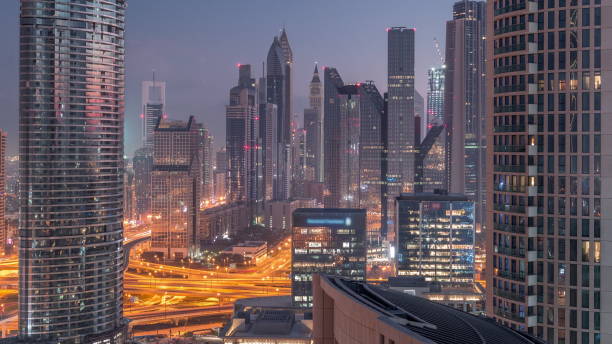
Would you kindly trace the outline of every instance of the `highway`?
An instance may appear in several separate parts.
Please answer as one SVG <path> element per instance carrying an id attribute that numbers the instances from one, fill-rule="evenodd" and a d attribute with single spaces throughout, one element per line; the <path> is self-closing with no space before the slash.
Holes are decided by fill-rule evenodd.
<path id="1" fill-rule="evenodd" d="M 231 314 L 235 299 L 290 294 L 290 285 L 289 274 L 291 261 L 290 246 L 290 239 L 286 238 L 270 251 L 270 255 L 261 262 L 258 266 L 240 269 L 231 269 L 217 266 L 213 269 L 196 269 L 149 262 L 139 259 L 137 252 L 132 252 L 128 268 L 124 277 L 124 315 L 132 321 L 130 326 L 157 323 L 167 324 L 170 320 L 174 321 L 196 317 L 227 315 Z M 7 311 L 0 321 L 0 329 L 5 334 L 7 330 L 12 331 L 17 329 L 16 300 L 18 277 L 18 262 L 16 258 L 0 259 L 0 287 L 0 302 L 5 302 Z M 150 231 L 142 226 L 140 231 L 126 231 L 125 245 L 150 235 Z M 150 333 L 149 329 L 135 334 Z M 198 325 L 190 325 L 188 329 L 194 329 Z M 10 305 L 8 299 L 14 300 Z"/>

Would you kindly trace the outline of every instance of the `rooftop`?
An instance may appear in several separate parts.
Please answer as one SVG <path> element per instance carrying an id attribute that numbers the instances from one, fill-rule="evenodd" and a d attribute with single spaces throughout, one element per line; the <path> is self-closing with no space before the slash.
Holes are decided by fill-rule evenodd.
<path id="1" fill-rule="evenodd" d="M 387 290 L 360 282 L 351 281 L 336 277 L 322 276 L 337 288 L 350 295 L 358 301 L 378 312 L 388 321 L 393 322 L 406 331 L 407 335 L 417 334 L 428 339 L 437 344 L 544 344 L 544 342 L 525 333 L 519 332 L 507 327 L 496 324 L 492 319 L 474 315 L 418 297 L 391 290 Z"/>

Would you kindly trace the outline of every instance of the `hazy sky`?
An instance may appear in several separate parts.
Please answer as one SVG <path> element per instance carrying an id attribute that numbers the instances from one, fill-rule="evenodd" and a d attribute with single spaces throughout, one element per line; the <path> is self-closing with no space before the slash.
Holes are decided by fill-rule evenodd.
<path id="1" fill-rule="evenodd" d="M 223 146 L 225 138 L 225 109 L 229 90 L 237 81 L 236 63 L 252 64 L 257 78 L 261 73 L 261 67 L 274 36 L 285 26 L 294 54 L 294 111 L 300 114 L 307 103 L 307 89 L 315 60 L 322 66 L 335 66 L 346 82 L 373 80 L 381 92 L 386 91 L 386 28 L 392 26 L 416 27 L 416 89 L 425 97 L 427 68 L 440 63 L 433 42 L 434 37 L 444 44 L 445 21 L 451 18 L 453 0 L 211 0 L 128 0 L 126 33 L 126 154 L 131 155 L 140 142 L 140 82 L 151 78 L 152 70 L 156 69 L 158 79 L 167 81 L 167 112 L 170 118 L 181 119 L 193 115 L 211 129 L 215 139 L 215 147 Z M 0 112 L 0 127 L 9 132 L 9 153 L 16 153 L 18 142 L 18 31 L 19 0 L 0 0 Z"/>

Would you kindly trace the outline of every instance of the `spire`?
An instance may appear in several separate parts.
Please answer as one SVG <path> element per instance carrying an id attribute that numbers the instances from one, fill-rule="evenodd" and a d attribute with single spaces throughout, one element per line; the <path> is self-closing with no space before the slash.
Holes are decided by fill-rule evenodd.
<path id="1" fill-rule="evenodd" d="M 318 66 L 316 62 L 315 65 L 315 66 L 311 83 L 320 83 L 320 80 L 318 70 Z"/>
<path id="2" fill-rule="evenodd" d="M 280 45 L 283 51 L 285 62 L 292 63 L 293 63 L 293 55 L 292 50 L 289 43 L 288 36 L 286 32 L 285 28 L 283 28 L 279 39 Z"/>

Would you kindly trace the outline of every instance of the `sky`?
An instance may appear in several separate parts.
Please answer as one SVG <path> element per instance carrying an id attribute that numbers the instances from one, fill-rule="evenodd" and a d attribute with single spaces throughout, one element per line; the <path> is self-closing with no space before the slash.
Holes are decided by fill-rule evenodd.
<path id="1" fill-rule="evenodd" d="M 140 85 L 143 80 L 150 80 L 154 69 L 158 80 L 166 81 L 166 113 L 172 119 L 185 119 L 193 115 L 213 132 L 215 149 L 223 146 L 225 141 L 225 106 L 228 102 L 229 89 L 237 83 L 238 73 L 236 64 L 253 64 L 254 76 L 259 77 L 270 45 L 282 28 L 286 29 L 294 55 L 294 112 L 300 114 L 308 103 L 308 87 L 315 61 L 321 66 L 332 66 L 337 68 L 345 82 L 373 80 L 381 92 L 386 91 L 387 42 L 385 28 L 393 26 L 416 27 L 416 88 L 425 97 L 427 86 L 427 69 L 441 63 L 434 45 L 434 37 L 444 46 L 445 22 L 451 18 L 453 0 L 234 0 L 128 0 L 126 19 L 126 75 L 125 152 L 129 157 L 140 145 Z M 8 132 L 8 154 L 18 153 L 18 64 L 19 0 L 0 0 L 0 58 L 0 127 Z"/>

